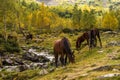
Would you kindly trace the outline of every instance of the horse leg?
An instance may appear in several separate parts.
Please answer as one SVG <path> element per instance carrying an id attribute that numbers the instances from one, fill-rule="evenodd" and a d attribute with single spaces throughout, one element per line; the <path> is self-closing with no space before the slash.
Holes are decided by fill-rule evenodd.
<path id="1" fill-rule="evenodd" d="M 65 60 L 65 66 L 67 63 L 67 55 L 66 53 Z"/>
<path id="2" fill-rule="evenodd" d="M 101 48 L 102 47 L 102 43 L 100 37 L 100 33 L 98 32 L 97 36 L 99 40 L 100 44 Z"/>
<path id="3" fill-rule="evenodd" d="M 87 39 L 87 44 L 89 48 L 89 39 Z"/>
<path id="4" fill-rule="evenodd" d="M 58 60 L 58 54 L 56 54 L 55 57 L 55 64 L 57 68 L 58 66 L 57 64 Z"/>
<path id="5" fill-rule="evenodd" d="M 61 55 L 60 58 L 60 62 L 61 60 L 62 66 L 66 65 L 63 63 L 65 62 L 64 59 L 64 55 Z"/>
<path id="6" fill-rule="evenodd" d="M 97 45 L 97 40 L 95 36 L 94 40 L 94 44 L 93 44 L 95 48 Z"/>

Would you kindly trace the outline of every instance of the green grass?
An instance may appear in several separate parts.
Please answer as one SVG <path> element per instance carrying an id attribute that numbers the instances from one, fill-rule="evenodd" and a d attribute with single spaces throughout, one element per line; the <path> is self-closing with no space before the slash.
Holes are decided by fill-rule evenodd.
<path id="1" fill-rule="evenodd" d="M 79 51 L 75 50 L 75 59 L 76 63 L 74 64 L 69 64 L 65 67 L 67 68 L 60 67 L 58 68 L 53 72 L 43 76 L 35 77 L 34 80 L 60 80 L 64 79 L 67 80 L 71 79 L 76 80 L 92 80 L 101 75 L 113 72 L 114 71 L 110 71 L 104 72 L 105 71 L 99 72 L 88 72 L 91 70 L 95 68 L 96 67 L 107 65 L 112 65 L 119 64 L 120 62 L 120 60 L 113 60 L 109 59 L 108 55 L 112 55 L 116 50 L 119 50 L 119 47 L 113 47 L 109 46 L 111 47 L 106 47 L 107 43 L 106 40 L 111 39 L 108 41 L 117 40 L 117 38 L 112 36 L 108 34 L 106 35 L 111 37 L 107 38 L 105 37 L 107 36 L 102 34 L 101 38 L 103 43 L 103 47 L 102 49 L 98 48 L 91 49 L 93 50 L 91 51 L 90 52 L 88 46 L 86 46 L 80 50 Z M 49 42 L 49 40 L 54 42 L 57 39 L 61 38 L 61 36 L 65 36 L 69 39 L 71 44 L 71 47 L 74 51 L 75 47 L 75 44 L 76 38 L 80 35 L 81 35 L 81 33 L 78 33 L 79 35 L 75 35 L 73 34 L 75 36 L 70 36 L 72 35 L 62 33 L 61 35 L 60 35 L 56 38 L 50 40 L 49 38 L 48 40 Z M 81 76 L 84 74 L 89 74 L 86 76 Z M 92 65 L 96 65 L 94 66 L 92 68 Z M 104 52 L 99 52 L 99 51 L 103 51 Z M 99 43 L 98 41 L 98 45 L 99 47 Z M 45 42 L 44 44 L 46 44 Z"/>
<path id="2" fill-rule="evenodd" d="M 90 52 L 88 46 L 82 47 L 82 49 L 78 51 L 75 48 L 75 43 L 78 36 L 82 34 L 83 33 L 78 33 L 78 35 L 72 34 L 68 34 L 62 33 L 56 37 L 55 36 L 50 34 L 46 35 L 47 34 L 42 34 L 39 36 L 45 40 L 42 42 L 28 44 L 27 46 L 38 46 L 43 47 L 47 49 L 50 49 L 51 53 L 53 53 L 53 49 L 54 41 L 58 39 L 62 39 L 60 38 L 64 36 L 67 37 L 70 41 L 71 45 L 71 49 L 75 51 L 75 63 L 73 64 L 67 64 L 67 66 L 66 67 L 62 67 L 60 66 L 53 71 L 53 72 L 46 74 L 48 75 L 42 75 L 44 76 L 39 75 L 40 70 L 28 70 L 23 72 L 17 73 L 6 73 L 6 77 L 5 76 L 3 80 L 5 80 L 9 78 L 11 79 L 18 80 L 65 80 L 63 79 L 68 80 L 72 79 L 75 80 L 91 80 L 95 79 L 100 76 L 106 74 L 114 72 L 115 72 L 119 73 L 116 71 L 90 71 L 98 67 L 108 65 L 115 65 L 120 63 L 119 55 L 120 51 L 118 50 L 120 50 L 118 46 L 110 46 L 106 47 L 107 43 L 108 43 L 107 40 L 109 40 L 109 42 L 114 40 L 118 40 L 118 38 L 108 34 L 101 34 L 102 44 L 103 42 L 103 48 L 98 48 L 100 47 L 93 48 Z M 113 53 L 119 53 L 115 55 L 119 57 L 118 58 L 117 60 L 113 60 L 108 56 L 113 55 L 115 54 Z M 113 66 L 114 68 L 119 69 L 119 67 L 117 66 Z M 23 43 L 21 44 L 22 46 L 25 45 L 25 46 L 27 45 Z M 116 77 L 114 77 L 110 79 L 112 79 L 114 80 L 114 78 L 117 79 Z M 4 72 L 0 72 L 4 74 L 5 74 Z M 109 36 L 107 39 L 106 36 Z M 98 44 L 97 46 L 99 46 L 99 41 Z M 87 42 L 85 40 L 85 42 L 83 44 Z M 1 78 L 0 78 L 1 80 L 3 79 Z M 119 77 L 117 78 L 119 79 Z M 101 51 L 103 52 L 100 52 Z"/>
<path id="3" fill-rule="evenodd" d="M 19 72 L 10 72 L 4 71 L 0 71 L 0 80 L 29 80 L 34 77 L 39 75 L 39 70 L 25 70 L 27 71 Z"/>

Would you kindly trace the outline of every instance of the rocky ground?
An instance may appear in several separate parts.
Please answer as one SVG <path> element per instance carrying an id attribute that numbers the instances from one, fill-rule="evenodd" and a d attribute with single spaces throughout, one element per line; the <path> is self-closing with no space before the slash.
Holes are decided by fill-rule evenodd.
<path id="1" fill-rule="evenodd" d="M 69 64 L 65 67 L 60 67 L 55 69 L 55 71 L 49 74 L 45 75 L 41 77 L 41 76 L 35 78 L 35 80 L 119 80 L 120 78 L 120 33 L 109 31 L 105 31 L 107 32 L 101 32 L 101 37 L 103 45 L 103 47 L 101 48 L 99 48 L 99 41 L 98 43 L 98 47 L 94 48 L 90 53 L 87 46 L 86 46 L 80 50 L 75 52 L 76 63 L 74 64 Z M 74 43 L 76 42 L 72 42 L 72 46 Z M 74 41 L 73 38 L 72 40 Z M 72 35 L 71 37 L 73 37 Z"/>
<path id="2" fill-rule="evenodd" d="M 101 37 L 103 45 L 103 47 L 99 49 L 99 45 L 90 52 L 89 53 L 88 46 L 83 47 L 80 51 L 75 50 L 75 59 L 76 63 L 74 64 L 69 64 L 68 62 L 67 66 L 63 67 L 59 66 L 58 68 L 55 68 L 54 63 L 54 57 L 50 51 L 46 49 L 41 47 L 43 45 L 51 49 L 52 49 L 51 46 L 56 39 L 60 38 L 61 35 L 63 36 L 67 36 L 69 39 L 71 43 L 72 47 L 72 49 L 74 49 L 76 38 L 82 33 L 75 34 L 60 34 L 59 37 L 54 37 L 49 36 L 44 39 L 44 41 L 40 42 L 39 46 L 33 45 L 28 47 L 26 46 L 22 46 L 21 48 L 23 53 L 21 54 L 14 54 L 4 55 L 4 53 L 1 57 L 2 65 L 0 68 L 0 80 L 14 80 L 12 79 L 19 80 L 30 80 L 32 77 L 32 80 L 92 80 L 94 79 L 99 80 L 103 79 L 102 80 L 106 79 L 119 80 L 120 78 L 120 33 L 108 31 L 104 32 L 101 32 Z M 12 74 L 11 72 L 16 72 Z M 7 73 L 10 72 L 11 74 Z M 83 43 L 84 44 L 87 42 Z"/>
<path id="3" fill-rule="evenodd" d="M 24 71 L 30 69 L 32 70 L 37 68 L 41 69 L 45 69 L 49 67 L 50 65 L 53 66 L 54 61 L 54 57 L 51 53 L 50 55 L 49 52 L 44 50 L 40 52 L 35 51 L 40 48 L 35 49 L 32 45 L 32 47 L 30 49 L 26 47 L 22 47 L 24 53 L 22 54 L 13 54 L 3 55 L 1 56 L 2 64 L 1 69 L 0 67 L 1 72 L 3 70 L 14 72 L 13 71 L 19 72 Z"/>

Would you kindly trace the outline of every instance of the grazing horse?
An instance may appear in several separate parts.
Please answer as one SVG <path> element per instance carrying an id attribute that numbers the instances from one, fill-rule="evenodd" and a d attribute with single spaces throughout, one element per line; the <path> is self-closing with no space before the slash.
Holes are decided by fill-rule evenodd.
<path id="1" fill-rule="evenodd" d="M 58 40 L 55 41 L 54 45 L 54 49 L 55 63 L 55 64 L 57 68 L 58 58 L 60 55 L 60 60 L 62 64 L 62 65 L 66 65 L 67 59 L 68 56 L 69 62 L 74 63 L 74 55 L 70 48 L 70 44 L 68 39 L 64 37 L 62 39 Z"/>
<path id="2" fill-rule="evenodd" d="M 99 39 L 100 47 L 102 47 L 102 41 L 101 43 L 100 33 L 98 29 L 96 28 L 95 28 L 89 31 L 89 46 L 90 48 L 95 47 L 96 47 L 97 43 L 97 37 Z"/>
<path id="3" fill-rule="evenodd" d="M 80 48 L 83 41 L 84 42 L 86 39 L 87 41 L 88 46 L 89 44 L 89 36 L 88 32 L 86 32 L 81 35 L 83 36 L 79 36 L 77 39 L 76 44 L 76 49 Z"/>
<path id="4" fill-rule="evenodd" d="M 91 30 L 86 32 L 81 35 L 83 36 L 78 37 L 76 43 L 76 49 L 80 48 L 80 47 L 83 41 L 84 42 L 86 39 L 87 41 L 87 45 L 88 43 L 89 48 L 96 47 L 97 43 L 97 37 L 99 39 L 100 45 L 102 48 L 102 43 L 100 37 L 100 33 L 98 29 L 96 28 L 92 29 Z"/>

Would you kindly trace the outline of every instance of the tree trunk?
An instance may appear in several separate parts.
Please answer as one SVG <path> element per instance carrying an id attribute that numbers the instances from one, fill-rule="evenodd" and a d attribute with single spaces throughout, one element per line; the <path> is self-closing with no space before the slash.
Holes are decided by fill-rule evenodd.
<path id="1" fill-rule="evenodd" d="M 7 40 L 7 29 L 6 24 L 7 26 L 6 19 L 6 14 L 3 18 L 4 26 L 4 36 L 6 42 Z"/>

